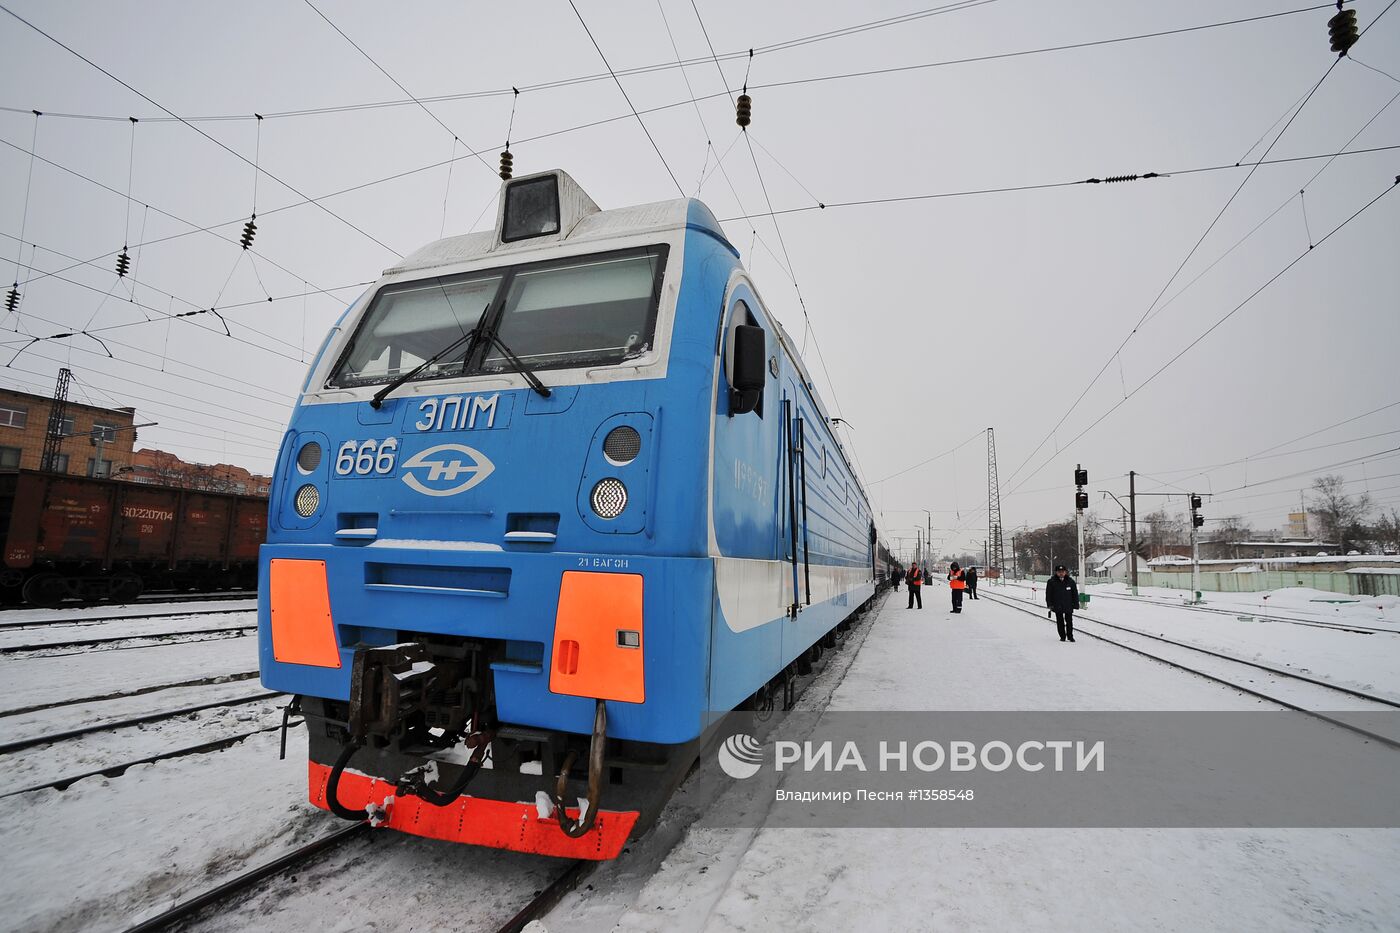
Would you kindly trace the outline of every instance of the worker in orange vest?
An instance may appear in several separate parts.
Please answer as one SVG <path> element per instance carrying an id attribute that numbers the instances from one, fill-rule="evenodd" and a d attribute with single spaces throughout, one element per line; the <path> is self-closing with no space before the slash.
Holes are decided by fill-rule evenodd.
<path id="1" fill-rule="evenodd" d="M 965 584 L 965 578 L 964 573 L 957 562 L 952 562 L 948 576 L 947 574 L 952 595 L 952 613 L 961 613 Z"/>
<path id="2" fill-rule="evenodd" d="M 917 599 L 919 609 L 922 609 L 921 587 L 923 580 L 923 575 L 916 562 L 912 562 L 905 578 L 909 592 L 908 608 L 913 609 Z"/>

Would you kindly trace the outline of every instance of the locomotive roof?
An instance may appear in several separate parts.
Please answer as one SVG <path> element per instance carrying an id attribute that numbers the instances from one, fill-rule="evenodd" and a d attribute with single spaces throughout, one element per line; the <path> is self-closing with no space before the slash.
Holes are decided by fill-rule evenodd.
<path id="1" fill-rule="evenodd" d="M 647 234 L 659 234 L 689 227 L 713 236 L 738 257 L 738 252 L 727 239 L 714 215 L 703 202 L 692 198 L 676 199 L 601 211 L 579 190 L 580 199 L 574 205 L 578 215 L 571 225 L 567 219 L 560 235 L 513 242 L 501 242 L 498 229 L 449 237 L 427 244 L 385 271 L 385 275 L 419 272 L 497 257 L 503 262 L 558 246 L 607 241 Z M 564 173 L 558 171 L 562 187 L 571 182 Z"/>

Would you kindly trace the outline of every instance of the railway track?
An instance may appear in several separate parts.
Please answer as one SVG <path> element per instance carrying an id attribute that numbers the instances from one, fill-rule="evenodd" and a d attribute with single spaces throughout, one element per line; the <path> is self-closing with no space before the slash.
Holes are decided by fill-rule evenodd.
<path id="1" fill-rule="evenodd" d="M 356 823 L 339 829 L 283 855 L 234 877 L 207 891 L 174 905 L 167 910 L 126 929 L 123 933 L 156 933 L 197 918 L 202 913 L 252 891 L 262 882 L 304 867 L 315 860 L 357 839 L 366 837 L 370 828 L 368 823 Z M 553 907 L 589 873 L 596 863 L 581 860 L 569 863 L 555 879 L 498 928 L 498 933 L 517 933 L 532 921 L 541 917 Z"/>
<path id="2" fill-rule="evenodd" d="M 265 881 L 297 871 L 355 840 L 369 836 L 369 823 L 356 823 L 339 829 L 283 855 L 231 878 L 208 890 L 174 905 L 162 912 L 128 928 L 124 933 L 153 933 L 198 921 L 200 916 L 253 892 Z M 518 933 L 533 920 L 541 918 L 582 881 L 597 866 L 596 862 L 581 860 L 564 864 L 559 874 L 498 928 L 499 933 Z M 844 633 L 838 644 L 844 644 L 854 628 Z M 871 618 L 876 613 L 872 612 L 861 618 Z"/>
<path id="3" fill-rule="evenodd" d="M 275 691 L 267 691 L 244 697 L 212 701 L 128 718 L 30 737 L 0 744 L 0 755 L 10 754 L 40 746 L 70 740 L 92 734 L 148 724 L 217 708 L 238 706 L 285 695 Z"/>
<path id="4" fill-rule="evenodd" d="M 196 919 L 203 913 L 254 891 L 261 883 L 305 866 L 321 856 L 368 834 L 369 823 L 359 823 L 347 826 L 232 878 L 211 889 L 172 906 L 167 910 L 127 929 L 124 933 L 156 933 Z M 582 881 L 597 866 L 595 862 L 579 860 L 567 864 L 558 876 L 498 928 L 498 933 L 518 933 L 532 921 L 541 918 Z M 851 634 L 848 630 L 837 644 L 842 645 Z"/>
<path id="5" fill-rule="evenodd" d="M 1093 598 L 1117 600 L 1167 609 L 1184 609 L 1196 612 L 1209 613 L 1234 617 L 1251 616 L 1258 621 L 1271 622 L 1345 631 L 1361 634 L 1383 634 L 1400 635 L 1400 629 L 1368 626 L 1357 623 L 1341 622 L 1332 622 L 1316 619 L 1305 619 L 1274 614 L 1263 610 L 1257 612 L 1245 607 L 1239 607 L 1234 609 L 1174 603 L 1122 594 L 1107 594 L 1095 593 Z"/>
<path id="6" fill-rule="evenodd" d="M 254 611 L 256 607 L 251 605 L 236 608 L 196 610 L 187 613 L 181 612 L 158 612 L 121 615 L 108 615 L 37 620 L 32 619 L 12 622 L 0 622 L 0 632 L 28 629 L 41 629 L 61 625 L 88 626 L 123 621 L 175 618 L 183 616 L 227 614 Z"/>
<path id="7" fill-rule="evenodd" d="M 169 684 L 152 685 L 129 691 L 119 691 L 101 695 L 77 698 L 4 710 L 0 710 L 0 718 L 8 717 L 62 707 L 89 703 L 93 703 L 144 695 L 165 690 L 241 681 L 259 677 L 259 671 L 251 671 L 200 678 Z"/>
<path id="8" fill-rule="evenodd" d="M 161 646 L 184 641 L 208 641 L 217 639 L 205 638 L 189 638 L 189 636 L 215 635 L 227 638 L 242 637 L 258 628 L 255 624 L 250 625 L 156 633 L 137 633 L 101 638 L 0 646 L 0 655 L 17 655 L 32 654 L 55 649 L 92 648 L 98 650 L 123 650 Z M 121 645 L 117 643 L 148 640 L 153 644 Z"/>
<path id="9" fill-rule="evenodd" d="M 222 750 L 237 744 L 253 736 L 282 729 L 281 723 L 246 731 L 218 739 L 121 762 L 13 789 L 0 792 L 0 799 L 47 789 L 65 790 L 73 784 L 85 779 L 98 776 L 119 777 L 132 767 Z M 302 719 L 287 723 L 287 729 L 302 725 Z"/>
<path id="10" fill-rule="evenodd" d="M 1400 701 L 1329 683 L 1291 671 L 1240 658 L 1198 646 L 1111 623 L 1080 613 L 1075 613 L 1076 633 L 1098 640 L 1288 709 L 1303 713 L 1396 749 L 1400 749 L 1400 738 L 1371 731 L 1329 715 L 1314 706 L 1309 706 L 1260 690 L 1248 675 L 1242 678 L 1233 678 L 1199 668 L 1108 636 L 1100 632 L 1083 629 L 1082 622 L 1168 645 L 1202 656 L 1225 661 L 1230 665 L 1268 672 L 1272 675 L 1308 685 L 1309 689 L 1321 688 L 1324 692 L 1347 697 L 1352 704 L 1358 699 L 1382 709 L 1400 709 Z M 1042 608 L 1033 608 L 1018 600 L 999 594 L 983 593 L 987 598 L 1043 621 Z"/>

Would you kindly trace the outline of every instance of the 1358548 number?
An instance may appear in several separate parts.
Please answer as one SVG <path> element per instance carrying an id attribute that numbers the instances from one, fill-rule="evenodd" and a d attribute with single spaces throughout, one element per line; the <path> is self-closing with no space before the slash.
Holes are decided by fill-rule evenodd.
<path id="1" fill-rule="evenodd" d="M 399 441 L 396 436 L 379 441 L 372 439 L 362 441 L 354 440 L 346 440 L 339 448 L 335 463 L 335 474 L 341 476 L 351 476 L 390 475 L 394 470 Z"/>

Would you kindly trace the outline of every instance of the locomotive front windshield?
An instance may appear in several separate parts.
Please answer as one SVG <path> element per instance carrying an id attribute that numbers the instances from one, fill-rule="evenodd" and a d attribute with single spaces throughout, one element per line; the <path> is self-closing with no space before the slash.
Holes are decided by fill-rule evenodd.
<path id="1" fill-rule="evenodd" d="M 479 326 L 495 335 L 528 369 L 539 370 L 616 364 L 643 355 L 652 345 L 667 248 L 656 247 L 553 261 L 388 286 L 376 296 L 339 363 L 328 385 L 342 387 L 387 383 L 425 362 Z M 483 335 L 418 373 L 414 381 L 509 371 L 512 367 L 498 347 Z"/>

